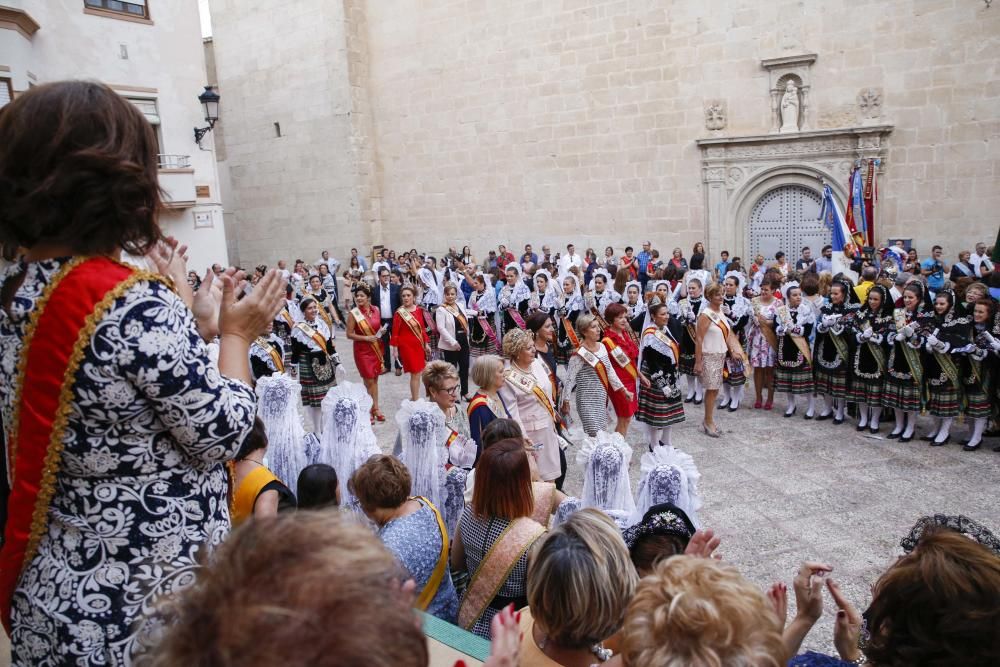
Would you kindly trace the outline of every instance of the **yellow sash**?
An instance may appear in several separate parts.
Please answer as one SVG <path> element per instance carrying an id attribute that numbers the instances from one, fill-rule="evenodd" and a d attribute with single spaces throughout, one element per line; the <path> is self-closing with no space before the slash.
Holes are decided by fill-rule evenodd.
<path id="1" fill-rule="evenodd" d="M 317 309 L 319 314 L 328 325 L 332 326 L 333 321 L 327 308 L 327 304 L 319 298 L 317 294 L 308 291 L 305 293 L 316 301 L 318 307 Z"/>
<path id="2" fill-rule="evenodd" d="M 671 349 L 674 355 L 674 363 L 676 364 L 679 359 L 680 354 L 679 345 L 672 337 L 668 336 L 655 327 L 648 327 L 643 331 L 642 335 L 643 339 L 647 335 L 652 335 Z"/>
<path id="3" fill-rule="evenodd" d="M 738 339 L 726 320 L 721 314 L 716 314 L 711 308 L 707 308 L 702 311 L 708 318 L 722 330 L 727 346 L 729 353 L 733 358 L 741 360 L 744 364 L 748 363 L 746 355 Z"/>
<path id="4" fill-rule="evenodd" d="M 399 313 L 401 318 L 407 325 L 416 338 L 423 344 L 423 329 L 413 314 L 404 307 L 400 307 L 397 312 Z"/>
<path id="5" fill-rule="evenodd" d="M 448 305 L 443 305 L 446 311 L 454 316 L 467 336 L 469 335 L 469 325 L 466 317 L 459 308 L 451 309 Z"/>
<path id="6" fill-rule="evenodd" d="M 255 341 L 258 345 L 267 351 L 274 363 L 275 367 L 279 373 L 284 372 L 284 366 L 282 356 L 273 345 L 259 336 Z"/>
<path id="7" fill-rule="evenodd" d="M 789 335 L 800 352 L 809 364 L 812 365 L 812 355 L 807 340 L 802 336 L 789 333 Z M 787 305 L 782 305 L 778 310 L 778 314 L 786 328 L 794 326 L 790 311 Z M 774 349 L 777 350 L 776 344 Z"/>
<path id="8" fill-rule="evenodd" d="M 545 528 L 530 518 L 520 517 L 511 521 L 472 574 L 465 594 L 462 599 L 458 615 L 458 625 L 470 631 L 496 596 L 511 572 L 527 549 L 545 532 Z"/>
<path id="9" fill-rule="evenodd" d="M 321 334 L 310 326 L 305 322 L 299 322 L 296 327 L 311 338 L 319 345 L 320 349 L 324 354 L 328 353 L 327 346 L 327 342 Z"/>
<path id="10" fill-rule="evenodd" d="M 373 330 L 370 323 L 360 310 L 356 307 L 349 311 L 355 322 L 355 325 L 364 336 L 376 336 L 377 332 Z M 377 340 L 369 342 L 370 347 L 375 353 L 380 364 L 384 364 L 383 353 L 381 343 Z"/>
<path id="11" fill-rule="evenodd" d="M 580 347 L 580 341 L 568 316 L 561 318 L 567 338 L 573 347 L 575 349 Z"/>
<path id="12" fill-rule="evenodd" d="M 439 529 L 442 541 L 442 547 L 439 558 L 431 575 L 415 602 L 414 606 L 422 611 L 426 610 L 436 594 L 447 570 L 449 551 L 449 537 L 443 519 L 438 509 L 426 498 L 418 496 L 409 499 L 421 501 L 433 511 Z"/>
<path id="13" fill-rule="evenodd" d="M 761 314 L 762 305 L 758 296 L 752 300 L 754 311 L 754 315 L 762 334 L 773 350 L 777 351 L 777 339 L 773 323 Z"/>
<path id="14" fill-rule="evenodd" d="M 232 523 L 234 527 L 241 524 L 252 516 L 256 500 L 262 489 L 272 481 L 281 481 L 269 470 L 263 466 L 259 466 L 250 472 L 243 480 L 235 490 L 232 505 Z"/>
<path id="15" fill-rule="evenodd" d="M 295 324 L 294 321 L 286 306 L 280 313 L 280 315 L 285 321 L 289 328 L 289 329 L 293 328 Z"/>
<path id="16" fill-rule="evenodd" d="M 587 364 L 593 368 L 609 396 L 614 391 L 611 387 L 611 382 L 608 376 L 607 370 L 599 357 L 582 346 L 576 352 Z"/>
<path id="17" fill-rule="evenodd" d="M 620 367 L 626 370 L 634 379 L 638 379 L 638 371 L 625 351 L 609 337 L 604 337 L 602 342 L 608 350 L 611 359 Z"/>
<path id="18" fill-rule="evenodd" d="M 557 423 L 561 423 L 561 418 L 556 411 L 549 397 L 545 392 L 538 384 L 533 375 L 507 368 L 504 373 L 505 381 L 516 391 L 523 393 L 532 393 L 536 399 L 547 411 L 552 419 Z"/>

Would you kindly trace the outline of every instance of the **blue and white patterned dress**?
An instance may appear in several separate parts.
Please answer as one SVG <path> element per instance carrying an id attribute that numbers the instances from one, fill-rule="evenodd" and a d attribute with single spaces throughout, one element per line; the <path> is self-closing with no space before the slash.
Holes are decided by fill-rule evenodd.
<path id="1" fill-rule="evenodd" d="M 192 583 L 204 548 L 219 544 L 230 531 L 225 461 L 232 458 L 251 427 L 255 412 L 255 394 L 247 384 L 222 377 L 210 360 L 191 313 L 179 297 L 162 283 L 139 281 L 124 293 L 99 321 L 76 376 L 61 465 L 48 515 L 48 525 L 35 555 L 22 574 L 12 600 L 13 665 L 128 665 L 149 643 L 158 623 L 146 622 L 159 598 Z M 4 424 L 11 424 L 17 363 L 29 317 L 41 294 L 65 260 L 48 260 L 26 264 L 24 281 L 15 294 L 10 315 L 0 309 L 0 406 Z"/>
<path id="2" fill-rule="evenodd" d="M 385 546 L 392 552 L 414 580 L 418 596 L 430 579 L 440 558 L 442 546 L 439 527 L 432 509 L 420 500 L 421 509 L 409 515 L 389 521 L 379 532 L 379 536 Z M 458 599 L 448 567 L 434 597 L 427 608 L 426 612 L 450 623 L 455 623 L 458 607 Z"/>

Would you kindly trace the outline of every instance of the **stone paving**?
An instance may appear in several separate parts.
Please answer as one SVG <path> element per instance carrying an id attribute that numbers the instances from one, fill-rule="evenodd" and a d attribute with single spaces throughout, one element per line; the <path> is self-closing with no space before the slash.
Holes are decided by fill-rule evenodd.
<path id="1" fill-rule="evenodd" d="M 688 419 L 674 429 L 674 444 L 693 456 L 702 475 L 700 489 L 705 504 L 700 514 L 703 524 L 721 534 L 723 561 L 734 564 L 746 577 L 763 587 L 780 580 L 789 584 L 789 619 L 795 611 L 791 580 L 802 560 L 826 561 L 834 567 L 833 576 L 861 610 L 870 602 L 870 586 L 900 552 L 898 543 L 920 516 L 936 513 L 962 513 L 1000 530 L 1000 503 L 996 502 L 1000 473 L 1000 454 L 991 451 L 1000 441 L 989 438 L 978 452 L 964 452 L 954 436 L 966 436 L 966 425 L 957 422 L 950 445 L 936 449 L 917 439 L 907 443 L 883 439 L 892 427 L 883 424 L 881 437 L 858 433 L 849 421 L 839 426 L 803 419 L 801 401 L 796 417 L 783 419 L 784 401 L 780 396 L 772 411 L 755 410 L 746 403 L 735 413 L 725 411 L 716 418 L 724 437 L 712 440 L 698 430 L 704 407 L 687 404 Z M 389 375 L 380 379 L 381 405 L 389 420 L 374 427 L 381 447 L 390 452 L 397 432 L 392 409 L 409 395 L 405 377 Z M 836 609 L 828 595 L 823 616 L 806 639 L 802 648 L 833 652 L 832 627 Z M 633 490 L 639 479 L 639 459 L 646 447 L 641 429 L 634 423 L 626 439 L 633 445 L 632 474 Z M 572 494 L 582 491 L 582 469 L 571 456 L 565 491 Z M 350 379 L 357 380 L 348 341 L 337 338 Z"/>

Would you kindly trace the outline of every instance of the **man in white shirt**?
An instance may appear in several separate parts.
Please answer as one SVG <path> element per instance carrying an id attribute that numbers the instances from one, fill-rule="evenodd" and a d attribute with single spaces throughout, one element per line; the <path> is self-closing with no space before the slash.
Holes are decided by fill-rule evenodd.
<path id="1" fill-rule="evenodd" d="M 291 273 L 286 267 L 286 261 L 282 259 L 278 261 L 277 267 L 283 279 L 287 281 Z"/>
<path id="2" fill-rule="evenodd" d="M 983 278 L 987 276 L 993 271 L 994 266 L 987 252 L 986 244 L 981 242 L 976 244 L 975 248 L 975 252 L 971 254 L 969 261 L 974 270 L 976 277 Z"/>
<path id="3" fill-rule="evenodd" d="M 393 318 L 393 314 L 401 306 L 400 286 L 391 284 L 389 267 L 381 267 L 378 274 L 378 283 L 373 291 L 371 296 L 372 304 L 380 313 L 381 325 L 386 328 L 382 338 L 385 368 L 383 372 L 389 371 L 390 355 L 389 343 Z M 396 375 L 401 375 L 401 370 L 397 360 Z"/>
<path id="4" fill-rule="evenodd" d="M 314 264 L 317 268 L 320 264 L 326 264 L 333 275 L 336 276 L 341 263 L 338 260 L 330 258 L 330 254 L 327 250 L 323 250 L 321 254 L 321 258 L 317 260 Z"/>
<path id="5" fill-rule="evenodd" d="M 372 269 L 376 275 L 380 275 L 382 268 L 389 270 L 391 268 L 388 261 L 388 249 L 383 249 L 379 257 L 378 261 L 374 262 Z"/>
<path id="6" fill-rule="evenodd" d="M 582 259 L 579 255 L 575 253 L 575 246 L 571 243 L 567 245 L 567 253 L 560 258 L 558 267 L 560 276 L 565 276 L 573 266 L 582 267 Z"/>

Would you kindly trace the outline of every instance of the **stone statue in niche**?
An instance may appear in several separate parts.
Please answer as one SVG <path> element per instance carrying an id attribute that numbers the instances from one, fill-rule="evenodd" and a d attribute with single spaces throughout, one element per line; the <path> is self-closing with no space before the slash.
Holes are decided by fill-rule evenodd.
<path id="1" fill-rule="evenodd" d="M 726 123 L 726 118 L 725 109 L 721 102 L 714 102 L 705 108 L 705 123 L 706 129 L 713 131 L 725 129 Z"/>
<path id="2" fill-rule="evenodd" d="M 798 125 L 799 117 L 800 100 L 797 87 L 793 81 L 790 80 L 786 82 L 785 91 L 780 102 L 780 110 L 781 124 L 778 132 L 797 132 L 799 129 Z"/>

